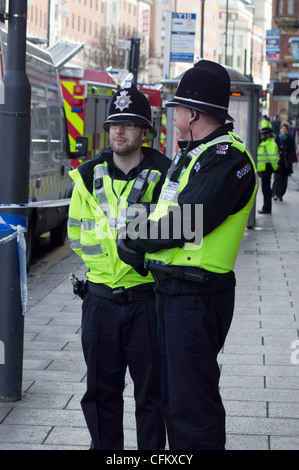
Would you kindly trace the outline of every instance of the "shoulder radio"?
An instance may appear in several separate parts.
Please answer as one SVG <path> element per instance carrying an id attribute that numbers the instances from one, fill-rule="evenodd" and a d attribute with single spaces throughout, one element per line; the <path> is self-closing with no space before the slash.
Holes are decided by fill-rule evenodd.
<path id="1" fill-rule="evenodd" d="M 145 193 L 148 186 L 148 179 L 151 172 L 151 168 L 147 169 L 149 170 L 144 170 L 140 173 L 136 179 L 130 192 L 127 199 L 128 203 L 133 204 L 140 202 L 142 198 Z"/>

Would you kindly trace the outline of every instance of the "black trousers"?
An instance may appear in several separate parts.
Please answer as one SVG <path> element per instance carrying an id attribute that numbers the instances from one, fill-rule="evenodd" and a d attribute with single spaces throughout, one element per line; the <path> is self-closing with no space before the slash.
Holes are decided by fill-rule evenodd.
<path id="1" fill-rule="evenodd" d="M 170 449 L 207 450 L 225 450 L 225 412 L 219 391 L 219 383 L 220 373 L 217 361 L 217 355 L 223 345 L 232 320 L 234 304 L 234 289 L 226 293 L 190 295 L 169 295 L 165 293 L 157 292 L 156 310 L 158 315 L 163 373 L 163 404 L 166 421 Z"/>
<path id="2" fill-rule="evenodd" d="M 265 211 L 270 212 L 272 211 L 272 194 L 271 183 L 272 175 L 274 172 L 272 165 L 268 163 L 267 162 L 265 171 L 259 173 L 261 178 L 262 184 L 262 188 L 263 198 L 264 200 L 262 209 Z"/>
<path id="3" fill-rule="evenodd" d="M 157 324 L 154 295 L 152 301 L 136 301 L 124 304 L 117 304 L 110 300 L 92 295 L 88 293 L 84 299 L 82 309 L 82 343 L 84 355 L 87 366 L 87 390 L 81 402 L 83 412 L 92 439 L 91 450 L 122 450 L 124 446 L 123 419 L 123 393 L 125 386 L 125 373 L 128 366 L 134 385 L 134 395 L 136 406 L 136 421 L 138 449 L 156 450 L 165 448 L 165 422 L 162 415 L 161 402 L 161 390 L 159 377 L 160 369 L 157 336 Z"/>
<path id="4" fill-rule="evenodd" d="M 286 192 L 288 183 L 288 178 L 290 174 L 289 170 L 284 167 L 280 167 L 274 176 L 273 191 L 272 189 L 273 196 L 277 196 L 278 198 L 282 198 Z"/>

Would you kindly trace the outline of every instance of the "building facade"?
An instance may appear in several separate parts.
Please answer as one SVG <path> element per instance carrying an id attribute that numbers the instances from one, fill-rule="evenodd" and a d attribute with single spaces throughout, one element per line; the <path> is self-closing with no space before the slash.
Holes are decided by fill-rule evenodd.
<path id="1" fill-rule="evenodd" d="M 272 0 L 28 0 L 28 13 L 27 32 L 28 36 L 41 39 L 51 46 L 57 42 L 84 43 L 84 48 L 71 61 L 68 65 L 105 69 L 109 66 L 115 69 L 126 69 L 128 57 L 128 38 L 139 37 L 141 41 L 140 62 L 138 81 L 157 84 L 163 77 L 163 67 L 165 59 L 165 37 L 170 32 L 166 30 L 166 12 L 196 13 L 196 26 L 194 56 L 217 61 L 253 78 L 255 82 L 259 83 L 266 87 L 270 80 L 269 65 L 265 59 L 266 30 L 272 28 Z M 170 76 L 175 77 L 191 66 L 193 63 L 173 62 L 170 66 Z M 287 3 L 286 12 L 291 10 L 292 0 L 273 0 L 273 8 L 284 13 L 285 8 L 282 4 Z M 294 8 L 298 8 L 298 2 L 293 1 Z M 274 67 L 273 74 L 277 72 Z"/>
<path id="2" fill-rule="evenodd" d="M 164 50 L 166 35 L 171 33 L 166 24 L 166 12 L 189 13 L 196 14 L 196 26 L 194 46 L 194 59 L 201 57 L 201 50 L 203 49 L 203 58 L 211 60 L 217 61 L 218 51 L 218 32 L 219 10 L 219 0 L 211 0 L 203 2 L 200 0 L 155 0 L 152 7 L 151 54 L 149 64 L 149 73 L 151 81 L 155 82 L 161 80 L 163 67 L 165 58 Z M 177 76 L 192 66 L 192 64 L 184 62 L 170 62 L 170 76 L 173 77 Z M 201 31 L 202 23 L 202 8 L 204 2 L 204 23 L 203 36 Z M 202 35 L 203 37 L 203 48 L 201 42 Z"/>
<path id="3" fill-rule="evenodd" d="M 265 88 L 269 82 L 270 72 L 269 65 L 265 62 L 266 30 L 271 28 L 271 13 L 272 11 L 271 0 L 256 0 L 252 1 L 244 0 L 220 0 L 219 42 L 218 57 L 219 62 L 235 69 L 252 79 L 256 83 L 260 84 Z"/>
<path id="4" fill-rule="evenodd" d="M 298 89 L 299 85 L 299 57 L 292 53 L 292 39 L 299 41 L 299 2 L 296 0 L 273 0 L 272 24 L 272 28 L 280 30 L 280 50 L 279 55 L 276 61 L 271 63 L 271 92 L 270 114 L 272 117 L 279 115 L 281 121 L 290 121 L 297 124 L 299 117 L 299 113 L 298 94 L 294 94 L 295 90 L 292 86 Z"/>

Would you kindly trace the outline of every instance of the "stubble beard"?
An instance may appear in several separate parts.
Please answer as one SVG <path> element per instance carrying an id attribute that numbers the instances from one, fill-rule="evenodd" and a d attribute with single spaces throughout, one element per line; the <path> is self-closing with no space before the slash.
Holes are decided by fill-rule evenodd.
<path id="1" fill-rule="evenodd" d="M 118 156 L 123 157 L 129 156 L 139 149 L 140 145 L 136 138 L 136 140 L 130 143 L 127 139 L 123 139 L 126 141 L 124 143 L 120 145 L 115 142 L 115 138 L 110 144 L 112 149 Z"/>

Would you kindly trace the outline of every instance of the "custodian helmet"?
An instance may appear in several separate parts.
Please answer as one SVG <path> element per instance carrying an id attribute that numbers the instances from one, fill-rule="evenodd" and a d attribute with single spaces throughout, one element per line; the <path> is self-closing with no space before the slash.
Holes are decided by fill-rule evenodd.
<path id="1" fill-rule="evenodd" d="M 217 63 L 203 59 L 195 63 L 194 67 L 186 71 L 179 82 L 174 98 L 170 101 L 166 103 L 166 106 L 172 106 L 179 105 L 191 108 L 199 111 L 225 120 L 234 121 L 234 119 L 228 114 L 228 110 L 230 94 L 230 78 L 228 73 L 224 67 Z"/>
<path id="2" fill-rule="evenodd" d="M 150 129 L 150 132 L 144 142 L 152 141 L 156 136 L 157 132 L 152 125 L 151 107 L 149 101 L 145 95 L 141 93 L 131 81 L 127 81 L 124 86 L 124 88 L 115 93 L 112 99 L 109 110 L 109 114 L 103 126 L 106 132 L 109 130 L 109 123 L 116 122 L 134 122 L 139 123 L 142 127 Z"/>

